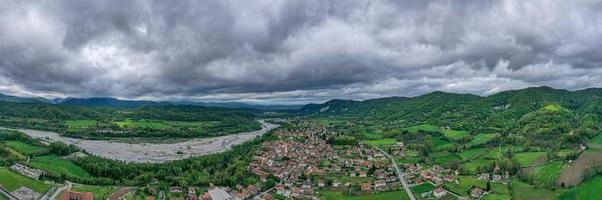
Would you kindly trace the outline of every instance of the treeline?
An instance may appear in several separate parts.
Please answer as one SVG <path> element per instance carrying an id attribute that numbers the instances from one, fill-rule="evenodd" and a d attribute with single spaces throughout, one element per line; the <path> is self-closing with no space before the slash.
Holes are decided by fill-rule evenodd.
<path id="1" fill-rule="evenodd" d="M 54 131 L 73 137 L 91 137 L 95 138 L 110 137 L 193 137 L 222 135 L 260 129 L 260 124 L 255 121 L 255 114 L 253 110 L 244 109 L 214 108 L 184 105 L 180 106 L 173 105 L 165 106 L 148 106 L 137 108 L 120 108 L 98 107 L 72 106 L 37 103 L 13 103 L 0 101 L 0 126 L 15 128 L 24 128 Z M 126 120 L 159 120 L 182 122 L 218 122 L 218 126 L 195 128 L 175 126 L 167 128 L 145 127 L 122 127 L 115 125 L 113 121 L 123 121 Z M 64 123 L 70 120 L 94 120 L 98 122 L 95 126 L 71 129 Z"/>
<path id="2" fill-rule="evenodd" d="M 231 150 L 221 153 L 165 163 L 160 164 L 146 163 L 128 163 L 121 161 L 110 160 L 95 156 L 91 156 L 75 160 L 74 162 L 96 177 L 103 177 L 95 179 L 73 179 L 88 184 L 112 185 L 114 184 L 125 185 L 135 185 L 147 183 L 155 178 L 173 185 L 186 186 L 192 185 L 199 186 L 207 186 L 210 182 L 219 185 L 223 185 L 234 186 L 243 182 L 249 182 L 254 176 L 247 169 L 248 165 L 253 157 L 255 151 L 263 141 L 274 139 L 271 133 L 268 133 L 263 136 L 251 141 L 233 147 Z"/>

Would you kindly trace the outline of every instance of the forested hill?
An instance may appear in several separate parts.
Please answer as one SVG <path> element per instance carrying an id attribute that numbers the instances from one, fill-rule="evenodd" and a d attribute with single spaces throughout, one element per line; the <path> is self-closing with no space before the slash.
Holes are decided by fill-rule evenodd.
<path id="1" fill-rule="evenodd" d="M 310 104 L 299 110 L 300 114 L 308 116 L 329 117 L 343 117 L 367 120 L 378 120 L 384 122 L 397 122 L 408 125 L 423 124 L 427 123 L 444 127 L 448 126 L 455 129 L 488 132 L 502 132 L 533 131 L 523 126 L 539 126 L 543 129 L 565 131 L 573 130 L 583 134 L 596 134 L 602 118 L 602 89 L 595 88 L 576 91 L 559 90 L 548 87 L 535 87 L 519 90 L 507 91 L 484 97 L 467 94 L 459 94 L 440 92 L 435 92 L 420 96 L 407 98 L 399 97 L 376 99 L 362 101 L 334 100 L 321 104 Z M 541 110 L 545 107 L 550 105 L 555 109 Z M 562 128 L 557 124 L 552 124 L 561 121 Z"/>
<path id="2" fill-rule="evenodd" d="M 260 125 L 255 119 L 255 111 L 247 109 L 218 108 L 186 105 L 144 106 L 137 108 L 125 108 L 57 105 L 44 103 L 20 103 L 0 101 L 0 126 L 20 128 L 26 128 L 55 131 L 72 136 L 81 137 L 197 137 L 221 135 L 259 129 Z"/>

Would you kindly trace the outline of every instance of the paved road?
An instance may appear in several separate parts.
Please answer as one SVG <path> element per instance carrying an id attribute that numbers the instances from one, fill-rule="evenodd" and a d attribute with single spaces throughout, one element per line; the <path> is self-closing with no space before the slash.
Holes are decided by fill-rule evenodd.
<path id="1" fill-rule="evenodd" d="M 377 147 L 375 148 L 377 149 L 390 159 L 394 166 L 397 172 L 398 177 L 400 182 L 411 200 L 416 200 L 416 199 L 409 187 L 405 180 L 404 181 L 403 173 L 398 166 L 397 162 L 387 153 L 381 149 Z"/>
<path id="2" fill-rule="evenodd" d="M 0 195 L 4 195 L 6 197 L 10 200 L 17 200 L 19 199 L 7 191 L 2 187 L 0 185 Z"/>
<path id="3" fill-rule="evenodd" d="M 68 181 L 65 182 L 68 184 L 56 190 L 54 194 L 50 197 L 50 200 L 54 200 L 57 199 L 58 193 L 59 195 L 62 191 L 66 190 L 69 191 L 71 189 L 72 185 L 72 183 Z"/>

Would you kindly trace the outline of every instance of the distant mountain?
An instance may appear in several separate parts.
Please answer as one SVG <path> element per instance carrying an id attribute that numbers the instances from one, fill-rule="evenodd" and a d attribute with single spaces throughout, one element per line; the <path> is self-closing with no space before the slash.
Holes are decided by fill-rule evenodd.
<path id="1" fill-rule="evenodd" d="M 20 97 L 0 94 L 0 101 L 20 103 L 45 103 L 61 105 L 76 106 L 112 107 L 119 108 L 136 108 L 146 106 L 178 105 L 191 105 L 209 107 L 232 108 L 240 108 L 260 110 L 297 110 L 303 107 L 305 105 L 295 104 L 291 105 L 271 104 L 256 104 L 236 102 L 206 102 L 184 101 L 157 101 L 135 100 L 122 100 L 115 98 L 106 97 L 84 98 L 66 98 L 48 99 L 40 98 Z"/>
<path id="2" fill-rule="evenodd" d="M 21 97 L 13 96 L 8 95 L 0 94 L 0 101 L 12 102 L 21 103 L 45 103 L 49 102 L 45 99 L 41 98 L 39 98 Z"/>

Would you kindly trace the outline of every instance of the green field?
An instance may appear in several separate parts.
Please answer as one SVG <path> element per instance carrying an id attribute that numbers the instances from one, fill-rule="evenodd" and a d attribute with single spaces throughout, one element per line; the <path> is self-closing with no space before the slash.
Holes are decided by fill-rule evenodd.
<path id="1" fill-rule="evenodd" d="M 552 199 L 554 195 L 553 191 L 547 189 L 537 188 L 536 187 L 520 181 L 517 179 L 513 179 L 512 182 L 512 191 L 514 199 L 519 200 L 539 200 L 539 199 L 543 200 Z"/>
<path id="2" fill-rule="evenodd" d="M 443 133 L 444 136 L 452 140 L 457 141 L 458 141 L 469 136 L 469 132 L 465 131 L 449 130 L 444 130 Z"/>
<path id="3" fill-rule="evenodd" d="M 120 189 L 119 187 L 107 186 L 95 186 L 78 184 L 74 184 L 71 190 L 73 191 L 80 192 L 92 192 L 94 195 L 94 199 L 106 199 L 113 193 L 119 190 Z"/>
<path id="4" fill-rule="evenodd" d="M 349 196 L 345 195 L 342 191 L 320 191 L 320 199 L 329 200 L 408 200 L 409 198 L 405 192 L 404 190 L 395 190 L 397 191 L 381 192 L 376 194 L 372 194 L 355 196 Z"/>
<path id="5" fill-rule="evenodd" d="M 479 167 L 483 168 L 488 167 L 490 167 L 494 161 L 485 159 L 477 159 L 467 162 L 463 163 L 460 165 L 464 172 L 471 174 L 476 174 Z"/>
<path id="6" fill-rule="evenodd" d="M 538 159 L 543 156 L 546 156 L 546 152 L 524 152 L 522 153 L 518 153 L 514 154 L 513 159 L 515 159 L 521 167 L 522 166 L 526 166 L 532 164 Z"/>
<path id="7" fill-rule="evenodd" d="M 1 194 L 0 195 L 0 200 L 9 200 L 7 197 Z"/>
<path id="8" fill-rule="evenodd" d="M 398 159 L 398 163 L 401 164 L 412 163 L 417 164 L 415 163 L 420 163 L 420 158 L 404 158 L 402 159 Z"/>
<path id="9" fill-rule="evenodd" d="M 472 146 L 484 144 L 492 140 L 496 137 L 497 137 L 497 134 L 479 134 L 475 136 L 474 137 L 471 141 L 467 143 L 470 146 Z"/>
<path id="10" fill-rule="evenodd" d="M 383 138 L 385 139 L 373 140 L 364 140 L 363 142 L 368 145 L 372 145 L 376 146 L 383 145 L 393 145 L 397 143 L 397 140 L 393 138 Z"/>
<path id="11" fill-rule="evenodd" d="M 435 163 L 442 165 L 444 165 L 452 161 L 461 161 L 462 158 L 459 156 L 455 154 L 450 153 L 446 151 L 442 152 L 440 152 L 431 154 L 430 159 Z"/>
<path id="12" fill-rule="evenodd" d="M 412 187 L 411 190 L 414 194 L 416 197 L 420 197 L 422 193 L 431 191 L 437 188 L 433 185 L 429 183 L 423 183 L 423 184 Z"/>
<path id="13" fill-rule="evenodd" d="M 15 150 L 21 153 L 26 154 L 33 154 L 47 151 L 48 149 L 45 147 L 31 145 L 20 141 L 14 141 L 10 140 L 12 141 L 6 141 L 6 145 Z"/>
<path id="14" fill-rule="evenodd" d="M 46 155 L 42 156 L 37 156 L 31 159 L 30 164 L 32 166 L 50 172 L 65 174 L 72 176 L 79 177 L 91 177 L 91 175 L 79 166 L 75 165 L 72 161 L 64 159 L 56 155 Z"/>
<path id="15" fill-rule="evenodd" d="M 416 133 L 420 131 L 427 132 L 439 132 L 440 130 L 440 128 L 436 126 L 428 124 L 422 124 L 424 125 L 419 125 L 403 128 L 403 130 L 405 130 L 409 132 Z"/>
<path id="16" fill-rule="evenodd" d="M 493 194 L 488 194 L 486 195 L 481 199 L 486 200 L 510 200 L 512 199 L 511 196 L 507 195 Z"/>
<path id="17" fill-rule="evenodd" d="M 591 148 L 602 149 L 602 134 L 598 134 L 597 136 L 593 138 L 588 142 L 588 146 Z"/>
<path id="18" fill-rule="evenodd" d="M 563 169 L 566 165 L 560 161 L 556 161 L 543 165 L 529 168 L 528 173 L 529 178 L 531 183 L 535 185 L 551 187 L 555 187 L 557 180 L 561 173 Z"/>
<path id="19" fill-rule="evenodd" d="M 10 192 L 14 191 L 23 186 L 27 187 L 39 193 L 43 194 L 50 189 L 51 186 L 47 184 L 34 180 L 16 173 L 5 167 L 0 167 L 0 184 Z"/>
<path id="20" fill-rule="evenodd" d="M 472 160 L 480 157 L 486 153 L 487 153 L 487 149 L 483 148 L 475 148 L 477 149 L 472 149 L 464 151 L 461 151 L 457 153 L 456 154 L 460 156 L 464 160 Z"/>
<path id="21" fill-rule="evenodd" d="M 494 159 L 499 159 L 504 157 L 505 155 L 509 150 L 514 153 L 523 151 L 524 149 L 524 147 L 520 146 L 498 146 L 500 147 L 495 147 L 488 151 L 487 154 L 484 155 L 485 158 Z"/>
<path id="22" fill-rule="evenodd" d="M 138 120 L 127 120 L 123 121 L 118 121 L 112 122 L 122 128 L 143 128 L 162 129 L 166 129 L 172 127 L 168 124 L 164 123 L 160 121 L 139 120 Z"/>
<path id="23" fill-rule="evenodd" d="M 444 188 L 445 188 L 457 194 L 462 195 L 467 195 L 470 190 L 474 186 L 476 186 L 482 188 L 486 188 L 486 183 L 487 182 L 476 179 L 477 178 L 462 176 L 464 177 L 458 177 L 459 184 L 453 183 L 444 183 Z"/>
<path id="24" fill-rule="evenodd" d="M 560 192 L 556 199 L 559 200 L 599 200 L 602 195 L 602 176 L 596 176 L 591 179 L 581 184 L 576 187 Z"/>
<path id="25" fill-rule="evenodd" d="M 96 126 L 98 122 L 95 120 L 68 120 L 64 122 L 68 129 L 83 129 L 92 127 Z"/>
<path id="26" fill-rule="evenodd" d="M 433 148 L 435 151 L 439 151 L 446 150 L 452 148 L 455 144 L 455 143 L 445 140 L 439 137 L 432 137 Z"/>

